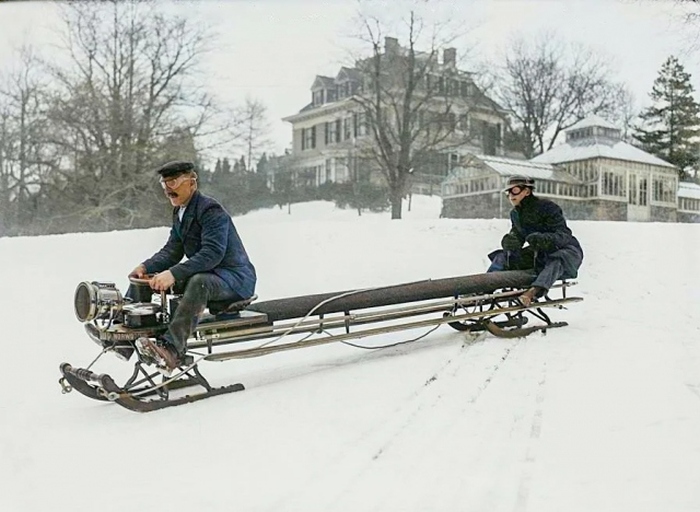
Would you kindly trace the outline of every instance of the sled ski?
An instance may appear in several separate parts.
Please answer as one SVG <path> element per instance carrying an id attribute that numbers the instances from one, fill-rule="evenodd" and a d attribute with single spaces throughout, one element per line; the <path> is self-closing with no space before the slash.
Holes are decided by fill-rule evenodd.
<path id="1" fill-rule="evenodd" d="M 134 384 L 127 383 L 124 387 L 118 386 L 108 374 L 96 374 L 89 370 L 80 368 L 74 368 L 68 363 L 62 363 L 59 368 L 63 376 L 59 381 L 65 394 L 75 389 L 84 395 L 97 400 L 114 402 L 130 410 L 138 412 L 146 412 L 189 403 L 211 397 L 243 390 L 244 386 L 239 383 L 216 388 L 211 387 L 204 377 L 200 374 L 195 365 L 186 371 L 182 371 L 176 378 L 168 381 L 164 377 L 161 383 L 156 382 L 158 372 L 148 374 L 140 365 L 138 370 L 143 370 L 143 379 Z M 174 398 L 169 396 L 171 392 L 194 386 L 204 387 L 204 391 Z"/>
<path id="2" fill-rule="evenodd" d="M 76 316 L 85 326 L 88 336 L 102 348 L 102 353 L 87 368 L 77 368 L 68 363 L 60 364 L 62 391 L 66 393 L 74 390 L 94 400 L 112 402 L 133 411 L 146 412 L 184 404 L 245 389 L 242 383 L 213 388 L 199 370 L 202 363 L 259 357 L 289 350 L 360 339 L 401 331 L 433 329 L 444 323 L 461 332 L 487 332 L 495 337 L 514 338 L 565 326 L 567 322 L 552 322 L 544 309 L 561 309 L 583 298 L 568 296 L 567 289 L 577 283 L 563 280 L 555 284 L 546 295 L 525 306 L 519 299 L 535 277 L 527 271 L 507 271 L 416 282 L 389 286 L 301 296 L 258 302 L 255 296 L 241 302 L 209 304 L 187 346 L 187 355 L 181 367 L 167 377 L 136 349 L 136 340 L 143 336 L 155 338 L 165 332 L 169 319 L 177 307 L 179 297 L 162 292 L 151 296 L 152 302 L 134 302 L 122 295 L 113 283 L 81 282 L 76 290 L 74 302 Z M 111 352 L 125 360 L 134 359 L 133 374 L 120 386 L 110 375 L 96 373 L 92 368 L 103 355 Z M 147 280 L 133 280 L 132 284 L 143 285 Z"/>

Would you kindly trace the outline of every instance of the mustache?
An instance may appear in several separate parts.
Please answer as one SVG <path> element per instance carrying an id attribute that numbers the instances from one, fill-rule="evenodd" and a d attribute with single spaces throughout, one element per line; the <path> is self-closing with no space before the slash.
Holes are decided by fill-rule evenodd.
<path id="1" fill-rule="evenodd" d="M 165 194 L 170 198 L 174 198 L 178 197 L 178 194 L 176 192 L 172 191 L 169 191 Z"/>

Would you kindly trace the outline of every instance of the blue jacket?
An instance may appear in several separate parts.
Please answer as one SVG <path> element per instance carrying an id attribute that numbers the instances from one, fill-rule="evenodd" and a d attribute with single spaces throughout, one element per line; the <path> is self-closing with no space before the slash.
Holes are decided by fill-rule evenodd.
<path id="1" fill-rule="evenodd" d="M 212 272 L 220 277 L 243 299 L 248 298 L 254 294 L 256 282 L 256 271 L 247 254 L 230 216 L 220 203 L 196 190 L 185 210 L 181 223 L 178 214 L 178 207 L 173 210 L 173 223 L 168 241 L 162 249 L 143 263 L 148 274 L 164 271 L 169 269 L 179 284 L 183 284 L 195 273 Z M 187 256 L 188 260 L 181 262 L 183 256 Z"/>
<path id="2" fill-rule="evenodd" d="M 552 201 L 532 195 L 529 195 L 522 200 L 519 205 L 511 210 L 510 215 L 512 226 L 509 234 L 516 235 L 521 244 L 524 244 L 527 236 L 533 233 L 542 233 L 549 247 L 541 250 L 538 261 L 553 257 L 561 260 L 564 270 L 564 278 L 576 278 L 584 256 L 581 245 L 568 226 L 562 211 L 560 207 Z"/>
<path id="3" fill-rule="evenodd" d="M 552 252 L 567 247 L 573 247 L 582 252 L 579 241 L 575 238 L 567 224 L 561 209 L 557 204 L 549 200 L 532 195 L 529 195 L 523 199 L 519 205 L 511 210 L 510 215 L 512 226 L 510 233 L 516 235 L 523 245 L 527 236 L 535 232 L 542 233 L 551 244 L 551 248 L 548 252 Z"/>

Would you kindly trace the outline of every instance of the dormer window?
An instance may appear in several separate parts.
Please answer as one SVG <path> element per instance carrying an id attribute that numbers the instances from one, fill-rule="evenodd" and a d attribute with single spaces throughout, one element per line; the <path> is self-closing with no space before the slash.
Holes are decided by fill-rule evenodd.
<path id="1" fill-rule="evenodd" d="M 321 89 L 319 90 L 313 91 L 312 96 L 312 101 L 313 105 L 320 105 L 324 103 L 324 91 L 325 90 Z"/>

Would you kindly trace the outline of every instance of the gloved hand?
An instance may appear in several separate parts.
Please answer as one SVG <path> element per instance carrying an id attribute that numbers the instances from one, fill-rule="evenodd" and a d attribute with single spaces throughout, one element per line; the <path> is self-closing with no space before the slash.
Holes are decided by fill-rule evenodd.
<path id="1" fill-rule="evenodd" d="M 516 251 L 521 249 L 523 244 L 518 237 L 518 236 L 513 233 L 507 233 L 503 238 L 501 244 L 502 248 L 507 251 Z"/>
<path id="2" fill-rule="evenodd" d="M 547 251 L 553 249 L 553 244 L 548 235 L 544 233 L 535 232 L 527 236 L 526 240 L 533 249 L 540 251 Z"/>

